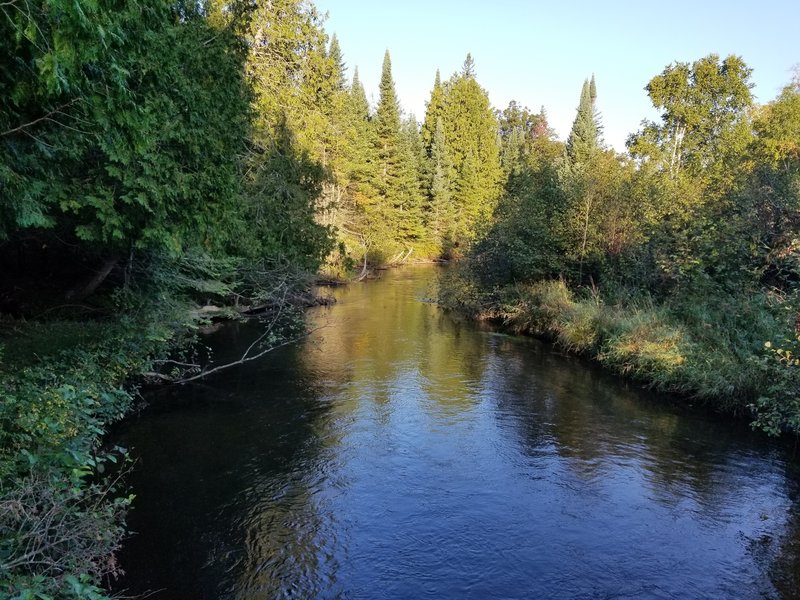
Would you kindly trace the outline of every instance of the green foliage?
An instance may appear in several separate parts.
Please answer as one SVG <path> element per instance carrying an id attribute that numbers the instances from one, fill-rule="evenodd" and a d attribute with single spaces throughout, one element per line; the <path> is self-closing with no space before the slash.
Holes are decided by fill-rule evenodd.
<path id="1" fill-rule="evenodd" d="M 628 142 L 634 161 L 600 147 L 594 102 L 598 94 L 593 79 L 584 83 L 578 114 L 564 154 L 547 135 L 533 136 L 531 114 L 513 103 L 500 116 L 503 167 L 509 178 L 491 224 L 472 247 L 469 263 L 443 283 L 442 303 L 481 318 L 497 318 L 517 330 L 548 336 L 567 349 L 592 356 L 609 367 L 663 389 L 711 401 L 722 410 L 756 415 L 755 425 L 772 433 L 800 430 L 795 336 L 785 335 L 797 318 L 796 296 L 800 278 L 800 158 L 797 141 L 800 130 L 800 87 L 789 85 L 776 100 L 751 112 L 750 70 L 739 58 L 710 55 L 691 64 L 680 63 L 667 67 L 647 88 L 655 106 L 662 111 L 662 123 L 650 123 Z"/>
<path id="2" fill-rule="evenodd" d="M 38 324 L 16 333 L 14 339 L 28 340 L 30 350 L 47 346 L 50 352 L 17 357 L 0 365 L 0 566 L 0 596 L 30 597 L 105 598 L 99 586 L 102 577 L 118 572 L 113 556 L 124 534 L 123 517 L 132 498 L 122 496 L 114 479 L 105 480 L 99 475 L 126 456 L 123 449 L 101 450 L 100 441 L 108 425 L 120 419 L 128 411 L 133 395 L 123 387 L 127 379 L 147 367 L 148 357 L 165 343 L 165 326 L 143 323 L 133 316 L 129 321 L 97 327 L 96 336 L 76 340 L 66 336 L 75 327 L 69 323 Z"/>
<path id="3" fill-rule="evenodd" d="M 541 142 L 551 140 L 554 136 L 548 125 L 545 111 L 543 107 L 538 114 L 531 113 L 526 107 L 521 107 L 517 102 L 512 100 L 507 108 L 497 114 L 501 144 L 501 162 L 505 176 L 518 175 L 527 167 L 535 167 L 537 162 L 541 157 Z"/>
<path id="4" fill-rule="evenodd" d="M 18 61 L 3 83 L 0 129 L 4 129 L 0 150 L 4 167 L 0 187 L 5 199 L 0 230 L 8 235 L 19 227 L 41 226 L 65 228 L 84 241 L 125 249 L 130 246 L 164 248 L 176 253 L 187 244 L 221 247 L 226 231 L 212 226 L 223 215 L 232 213 L 238 201 L 236 157 L 240 154 L 247 120 L 247 96 L 241 77 L 242 46 L 231 34 L 216 31 L 198 15 L 178 20 L 169 2 L 158 2 L 145 8 L 137 4 L 105 2 L 85 6 L 60 1 L 45 6 L 27 3 L 31 12 L 15 11 L 16 22 L 3 21 L 3 39 Z"/>
<path id="5" fill-rule="evenodd" d="M 430 99 L 427 104 L 427 109 L 421 132 L 423 143 L 429 156 L 432 156 L 432 150 L 436 133 L 437 123 L 443 118 L 445 97 L 445 91 L 442 85 L 439 69 L 437 69 L 433 87 L 431 93 Z"/>
<path id="6" fill-rule="evenodd" d="M 588 80 L 584 81 L 576 117 L 566 144 L 567 155 L 572 164 L 580 164 L 586 162 L 597 152 L 600 146 L 599 139 L 599 126 L 595 113 L 595 101 L 597 97 L 594 78 L 593 76 L 590 84 Z"/>
<path id="7" fill-rule="evenodd" d="M 443 88 L 444 96 L 440 116 L 438 104 L 433 97 L 428 107 L 426 122 L 435 124 L 441 117 L 444 133 L 444 139 L 449 167 L 447 178 L 450 187 L 449 205 L 442 206 L 439 212 L 440 217 L 447 225 L 442 235 L 442 245 L 445 254 L 460 254 L 475 236 L 479 224 L 488 221 L 499 196 L 502 177 L 497 119 L 489 104 L 488 95 L 475 80 L 473 59 L 468 55 L 461 73 L 455 74 Z"/>
<path id="8" fill-rule="evenodd" d="M 105 598 L 100 581 L 119 570 L 112 556 L 124 532 L 122 518 L 131 499 L 102 475 L 120 459 L 120 451 L 102 451 L 100 442 L 108 426 L 130 410 L 135 392 L 131 380 L 152 369 L 157 357 L 191 342 L 197 324 L 208 317 L 195 304 L 211 305 L 215 315 L 236 315 L 238 308 L 268 304 L 296 291 L 297 270 L 315 270 L 333 245 L 330 227 L 318 222 L 325 183 L 340 166 L 343 153 L 331 144 L 348 127 L 342 58 L 334 39 L 328 54 L 318 14 L 304 2 L 146 2 L 38 0 L 0 6 L 0 52 L 9 59 L 0 72 L 0 237 L 9 241 L 0 247 L 0 262 L 15 264 L 8 290 L 48 276 L 53 266 L 14 250 L 58 244 L 82 267 L 106 259 L 108 284 L 86 307 L 105 318 L 91 321 L 0 321 L 0 341 L 16 349 L 0 362 L 0 598 Z M 55 296 L 44 300 L 61 316 L 64 293 L 54 284 Z M 299 321 L 291 317 L 287 332 L 296 331 Z M 277 329 L 263 341 L 277 343 Z"/>
<path id="9" fill-rule="evenodd" d="M 792 338 L 785 339 L 779 344 L 765 342 L 765 355 L 760 358 L 760 367 L 771 374 L 770 382 L 765 389 L 765 394 L 759 397 L 753 408 L 757 416 L 753 425 L 773 435 L 778 435 L 786 429 L 796 434 L 800 433 L 800 334 Z"/>
<path id="10" fill-rule="evenodd" d="M 629 149 L 634 156 L 654 161 L 673 176 L 687 168 L 692 176 L 723 177 L 729 159 L 742 151 L 749 141 L 749 129 L 745 113 L 752 103 L 750 76 L 751 71 L 740 58 L 732 55 L 720 62 L 718 55 L 712 54 L 692 63 L 676 63 L 667 67 L 664 71 L 649 82 L 646 89 L 655 107 L 662 111 L 661 124 L 647 123 L 643 131 L 629 138 Z"/>

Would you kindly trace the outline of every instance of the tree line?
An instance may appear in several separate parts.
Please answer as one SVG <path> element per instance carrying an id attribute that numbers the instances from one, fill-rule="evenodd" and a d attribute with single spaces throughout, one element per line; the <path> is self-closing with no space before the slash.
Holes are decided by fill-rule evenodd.
<path id="1" fill-rule="evenodd" d="M 423 120 L 403 112 L 396 92 L 388 50 L 384 56 L 377 105 L 371 107 L 356 67 L 349 76 L 338 39 L 325 33 L 323 16 L 306 0 L 9 0 L 0 7 L 0 352 L 0 505 L 0 594 L 102 598 L 101 582 L 117 568 L 106 556 L 118 546 L 125 503 L 94 502 L 114 495 L 93 479 L 104 459 L 98 445 L 106 426 L 131 408 L 128 385 L 198 325 L 197 304 L 216 305 L 222 314 L 287 298 L 295 273 L 327 270 L 348 278 L 373 266 L 424 258 L 466 258 L 442 285 L 442 303 L 542 334 L 663 389 L 720 401 L 731 411 L 750 414 L 768 432 L 800 431 L 798 299 L 800 272 L 800 79 L 794 78 L 773 101 L 758 106 L 751 95 L 751 70 L 740 58 L 712 56 L 669 65 L 645 87 L 660 116 L 629 137 L 627 154 L 608 148 L 602 140 L 602 83 L 587 77 L 578 98 L 575 122 L 565 143 L 551 131 L 545 110 L 532 111 L 518 102 L 494 110 L 471 57 L 446 80 L 437 71 Z M 34 517 L 42 514 L 68 526 L 70 541 L 59 546 Z"/>
<path id="2" fill-rule="evenodd" d="M 752 97 L 751 69 L 737 56 L 720 57 L 712 54 L 690 63 L 674 62 L 649 81 L 645 89 L 661 116 L 627 138 L 628 153 L 618 153 L 604 145 L 595 77 L 584 81 L 571 133 L 563 145 L 517 108 L 520 125 L 500 130 L 508 177 L 490 227 L 471 248 L 465 278 L 477 293 L 469 311 L 498 315 L 524 329 L 553 336 L 563 345 L 593 356 L 624 373 L 633 374 L 660 388 L 702 398 L 730 411 L 752 415 L 759 426 L 774 433 L 789 429 L 800 432 L 800 373 L 798 367 L 800 312 L 797 290 L 800 280 L 800 83 L 796 76 L 773 101 L 757 106 Z"/>

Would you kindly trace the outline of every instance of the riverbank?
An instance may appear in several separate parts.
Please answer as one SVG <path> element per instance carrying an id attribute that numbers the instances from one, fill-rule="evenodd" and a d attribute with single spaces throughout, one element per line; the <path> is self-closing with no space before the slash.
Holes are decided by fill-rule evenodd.
<path id="1" fill-rule="evenodd" d="M 195 598 L 310 597 L 518 597 L 522 591 L 532 597 L 646 596 L 654 590 L 677 598 L 688 588 L 700 597 L 793 598 L 797 588 L 782 582 L 782 571 L 796 573 L 797 475 L 787 444 L 750 431 L 746 425 L 699 410 L 689 410 L 530 338 L 509 335 L 456 318 L 427 302 L 442 268 L 408 267 L 384 272 L 379 280 L 335 289 L 336 305 L 309 310 L 308 325 L 323 330 L 259 363 L 250 363 L 199 386 L 175 386 L 148 409 L 115 429 L 113 443 L 132 448 L 139 465 L 130 480 L 138 495 L 128 523 L 135 532 L 118 557 L 127 574 L 114 589 L 131 596 L 158 590 L 161 600 Z M 258 334 L 253 324 L 224 327 L 204 342 L 220 356 L 239 356 Z"/>
<path id="2" fill-rule="evenodd" d="M 124 516 L 134 497 L 126 492 L 120 477 L 103 477 L 107 470 L 118 472 L 128 459 L 125 448 L 102 446 L 103 436 L 109 425 L 123 418 L 136 405 L 137 385 L 144 373 L 152 370 L 153 362 L 180 344 L 201 321 L 182 303 L 155 304 L 102 319 L 34 321 L 4 319 L 0 324 L 0 383 L 0 577 L 0 598 L 103 598 L 102 581 L 120 573 L 114 555 L 125 533 Z"/>
<path id="3" fill-rule="evenodd" d="M 135 496 L 126 489 L 125 474 L 130 467 L 127 449 L 103 441 L 109 427 L 140 407 L 138 389 L 145 382 L 185 382 L 254 359 L 303 334 L 302 309 L 329 302 L 326 297 L 318 297 L 284 274 L 267 287 L 249 289 L 251 296 L 213 294 L 214 302 L 200 305 L 190 296 L 163 289 L 157 294 L 135 295 L 122 293 L 100 300 L 95 313 L 36 320 L 0 318 L 0 598 L 106 598 L 105 587 L 121 573 L 115 555 L 127 533 L 124 517 Z M 235 362 L 218 364 L 196 344 L 198 333 L 215 321 L 257 317 L 264 321 L 262 336 Z"/>
<path id="4" fill-rule="evenodd" d="M 797 372 L 797 360 L 791 361 L 794 340 L 785 336 L 790 328 L 782 299 L 761 292 L 735 298 L 689 297 L 661 304 L 644 295 L 605 294 L 597 289 L 571 290 L 562 279 L 512 285 L 486 290 L 470 277 L 468 269 L 456 268 L 442 278 L 439 301 L 442 306 L 477 320 L 493 320 L 514 332 L 545 338 L 567 351 L 591 358 L 614 372 L 641 382 L 655 389 L 700 401 L 716 410 L 751 419 L 755 426 L 775 435 L 785 431 L 800 432 Z"/>

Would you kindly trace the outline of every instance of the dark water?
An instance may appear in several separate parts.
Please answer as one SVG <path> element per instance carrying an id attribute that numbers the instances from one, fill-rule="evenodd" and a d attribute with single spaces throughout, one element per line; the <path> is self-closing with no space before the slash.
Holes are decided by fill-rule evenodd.
<path id="1" fill-rule="evenodd" d="M 435 268 L 413 268 L 386 273 L 383 280 L 336 291 L 338 305 L 313 311 L 312 322 L 327 325 L 307 341 L 197 386 L 175 389 L 151 398 L 152 407 L 126 425 L 115 441 L 132 447 L 140 462 L 131 483 L 138 497 L 129 524 L 136 532 L 121 557 L 129 576 L 118 585 L 131 593 L 158 591 L 154 598 L 786 598 L 796 593 L 798 528 L 797 479 L 789 452 L 753 434 L 744 426 L 682 409 L 536 341 L 493 333 L 453 319 L 420 298 L 434 294 Z M 221 357 L 246 347 L 257 332 L 251 327 L 228 327 L 210 340 Z"/>

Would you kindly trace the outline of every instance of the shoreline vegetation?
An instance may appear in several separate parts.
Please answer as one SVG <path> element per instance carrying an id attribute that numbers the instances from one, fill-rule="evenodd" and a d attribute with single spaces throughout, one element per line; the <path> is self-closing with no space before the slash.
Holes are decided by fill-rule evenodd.
<path id="1" fill-rule="evenodd" d="M 566 349 L 592 356 L 618 372 L 755 417 L 755 425 L 773 434 L 800 433 L 800 72 L 773 101 L 758 106 L 750 94 L 750 68 L 736 55 L 668 65 L 645 88 L 661 117 L 630 137 L 626 154 L 604 145 L 595 77 L 583 82 L 572 132 L 565 143 L 556 139 L 543 108 L 536 113 L 513 100 L 504 110 L 493 108 L 469 53 L 460 70 L 444 78 L 436 71 L 424 119 L 403 113 L 396 94 L 389 51 L 384 54 L 377 103 L 371 106 L 355 65 L 349 73 L 338 40 L 324 31 L 324 17 L 306 0 L 162 0 L 146 1 L 9 0 L 0 11 L 0 391 L 0 600 L 104 599 L 108 582 L 121 570 L 113 555 L 126 535 L 124 517 L 137 492 L 124 487 L 127 450 L 104 445 L 107 427 L 133 410 L 141 381 L 187 382 L 219 368 L 196 342 L 199 329 L 214 320 L 258 316 L 264 329 L 239 364 L 306 334 L 301 307 L 314 272 L 328 284 L 364 279 L 377 269 L 408 262 L 460 259 L 443 280 L 440 303 L 476 318 L 495 318 L 515 330 L 549 336 Z"/>
<path id="2" fill-rule="evenodd" d="M 734 299 L 716 305 L 692 300 L 685 304 L 659 305 L 650 297 L 607 298 L 595 288 L 572 290 L 563 279 L 511 285 L 495 290 L 480 290 L 470 278 L 463 264 L 444 276 L 440 286 L 439 305 L 471 319 L 490 321 L 516 334 L 529 335 L 551 342 L 566 352 L 591 359 L 610 371 L 656 390 L 698 402 L 707 408 L 750 421 L 752 426 L 775 436 L 790 429 L 781 416 L 768 411 L 773 400 L 764 396 L 771 391 L 780 392 L 786 381 L 782 361 L 772 359 L 773 344 L 762 341 L 785 330 L 781 321 L 781 302 L 766 295 L 750 298 L 738 305 Z M 744 311 L 731 316 L 731 309 L 743 307 Z"/>

